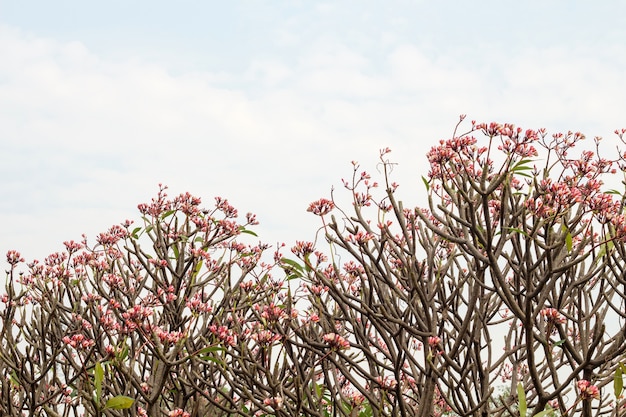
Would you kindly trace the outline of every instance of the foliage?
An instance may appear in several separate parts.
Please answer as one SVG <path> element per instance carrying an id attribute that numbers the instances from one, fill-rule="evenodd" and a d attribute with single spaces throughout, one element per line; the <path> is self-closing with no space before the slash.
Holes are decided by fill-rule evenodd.
<path id="1" fill-rule="evenodd" d="M 612 160 L 601 158 L 600 138 L 594 139 L 595 150 L 580 150 L 584 135 L 575 133 L 549 135 L 543 130 L 523 130 L 507 124 L 472 124 L 470 130 L 442 141 L 427 154 L 430 170 L 423 180 L 429 207 L 408 208 L 397 198 L 399 186 L 392 180 L 388 148 L 380 152 L 381 179 L 375 180 L 354 162 L 352 179 L 343 183 L 353 204 L 342 208 L 333 195 L 311 203 L 308 210 L 319 217 L 325 245 L 299 240 L 291 249 L 294 259 L 262 243 L 253 244 L 255 217 L 251 214 L 239 222 L 237 210 L 220 197 L 211 209 L 201 208 L 201 200 L 186 193 L 170 199 L 164 186 L 150 203 L 139 205 L 142 225 L 127 221 L 98 236 L 95 243 L 66 241 L 66 251 L 26 264 L 18 252 L 9 251 L 6 289 L 0 300 L 0 411 L 1 415 L 100 416 L 433 416 L 600 415 L 621 413 L 626 342 L 625 295 L 626 287 L 624 193 L 605 189 L 605 182 L 626 171 L 622 152 Z"/>

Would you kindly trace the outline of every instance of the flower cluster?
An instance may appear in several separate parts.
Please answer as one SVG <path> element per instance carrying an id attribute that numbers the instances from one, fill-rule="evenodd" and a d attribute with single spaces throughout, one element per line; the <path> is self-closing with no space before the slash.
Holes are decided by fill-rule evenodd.
<path id="1" fill-rule="evenodd" d="M 556 324 L 561 324 L 566 322 L 566 320 L 563 316 L 557 309 L 553 308 L 545 308 L 541 310 L 540 314 L 544 317 L 546 322 L 553 325 Z"/>
<path id="2" fill-rule="evenodd" d="M 332 349 L 339 350 L 347 349 L 350 347 L 350 343 L 344 338 L 340 335 L 335 333 L 328 333 L 323 336 L 324 342 L 328 344 Z"/>
<path id="3" fill-rule="evenodd" d="M 269 397 L 264 399 L 263 403 L 268 406 L 273 408 L 276 411 L 281 410 L 283 407 L 284 400 L 282 397 L 278 396 L 273 396 L 275 397 Z"/>
<path id="4" fill-rule="evenodd" d="M 577 382 L 577 387 L 579 391 L 579 394 L 581 398 L 586 400 L 591 399 L 600 399 L 600 393 L 599 388 L 595 385 L 591 384 L 590 381 L 582 379 Z"/>
<path id="5" fill-rule="evenodd" d="M 62 340 L 66 344 L 71 347 L 77 349 L 87 349 L 95 345 L 95 341 L 89 338 L 82 334 L 76 334 L 72 336 L 64 336 Z"/>
<path id="6" fill-rule="evenodd" d="M 24 258 L 22 258 L 19 252 L 14 250 L 9 250 L 6 255 L 7 263 L 8 263 L 12 266 L 13 266 L 21 262 L 24 262 Z"/>
<path id="7" fill-rule="evenodd" d="M 307 211 L 319 216 L 323 216 L 331 212 L 335 206 L 333 201 L 323 198 L 318 200 L 311 203 L 308 208 Z"/>

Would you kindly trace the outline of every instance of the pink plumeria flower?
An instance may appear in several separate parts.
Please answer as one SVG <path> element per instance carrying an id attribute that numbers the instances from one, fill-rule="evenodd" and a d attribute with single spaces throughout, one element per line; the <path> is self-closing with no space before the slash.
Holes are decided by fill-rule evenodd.
<path id="1" fill-rule="evenodd" d="M 587 380 L 578 380 L 577 385 L 581 399 L 600 399 L 600 392 L 597 386 L 592 384 Z"/>
<path id="2" fill-rule="evenodd" d="M 338 334 L 334 333 L 329 333 L 325 335 L 324 334 L 323 339 L 331 348 L 336 349 L 347 349 L 350 347 L 350 343 L 344 338 Z"/>

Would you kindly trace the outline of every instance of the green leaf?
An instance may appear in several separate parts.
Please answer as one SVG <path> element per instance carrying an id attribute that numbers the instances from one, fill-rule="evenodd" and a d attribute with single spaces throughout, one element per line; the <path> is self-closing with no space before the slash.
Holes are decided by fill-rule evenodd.
<path id="1" fill-rule="evenodd" d="M 529 159 L 524 159 L 522 160 L 521 160 L 511 168 L 511 172 L 515 173 L 516 175 L 531 178 L 532 176 L 522 171 L 529 171 L 534 169 L 535 168 L 527 165 L 526 164 L 534 161 Z"/>
<path id="2" fill-rule="evenodd" d="M 515 232 L 521 234 L 526 237 L 529 237 L 529 235 L 524 231 L 520 229 L 516 228 L 509 227 L 505 227 L 504 229 L 511 232 Z"/>
<path id="3" fill-rule="evenodd" d="M 283 258 L 282 257 L 281 262 L 290 266 L 295 269 L 301 273 L 303 273 L 304 270 L 302 266 L 297 262 L 293 260 L 287 258 Z"/>
<path id="4" fill-rule="evenodd" d="M 109 399 L 106 403 L 105 408 L 110 409 L 126 409 L 130 408 L 133 404 L 135 400 L 129 397 L 121 395 L 119 395 Z"/>
<path id="5" fill-rule="evenodd" d="M 196 354 L 204 354 L 214 352 L 218 352 L 225 351 L 225 348 L 218 346 L 211 346 L 204 348 L 196 352 Z"/>
<path id="6" fill-rule="evenodd" d="M 131 236 L 135 239 L 138 239 L 139 235 L 138 232 L 141 231 L 141 227 L 137 227 L 131 232 Z"/>
<path id="7" fill-rule="evenodd" d="M 562 230 L 565 234 L 566 232 L 565 239 L 566 247 L 569 253 L 570 252 L 571 252 L 573 248 L 573 239 L 570 231 L 567 225 L 563 224 L 562 226 Z"/>
<path id="8" fill-rule="evenodd" d="M 286 277 L 286 281 L 290 281 L 295 279 L 299 279 L 302 277 L 299 275 L 295 274 L 291 274 Z"/>
<path id="9" fill-rule="evenodd" d="M 600 251 L 599 251 L 597 256 L 596 257 L 595 262 L 597 262 L 605 257 L 606 255 L 611 254 L 614 248 L 614 244 L 612 240 L 611 240 L 601 246 Z"/>
<path id="10" fill-rule="evenodd" d="M 517 392 L 519 404 L 519 408 L 518 406 L 520 416 L 522 417 L 526 416 L 527 412 L 527 408 L 525 392 L 523 387 L 521 383 L 518 383 L 517 388 Z"/>
<path id="11" fill-rule="evenodd" d="M 195 281 L 197 276 L 199 273 L 203 265 L 203 263 L 202 261 L 198 261 L 191 275 L 191 284 L 194 285 L 196 281 Z"/>
<path id="12" fill-rule="evenodd" d="M 529 166 L 523 165 L 519 165 L 519 164 L 512 168 L 512 171 L 519 173 L 521 171 L 531 170 L 534 168 Z"/>
<path id="13" fill-rule="evenodd" d="M 209 346 L 198 351 L 194 353 L 194 356 L 198 356 L 199 359 L 209 361 L 220 364 L 225 363 L 219 358 L 215 357 L 215 355 L 211 355 L 211 353 L 222 352 L 226 351 L 226 349 L 220 346 Z"/>
<path id="14" fill-rule="evenodd" d="M 421 177 L 422 179 L 424 184 L 425 184 L 427 192 L 428 190 L 429 192 L 429 188 L 430 188 L 428 180 L 423 176 Z"/>
<path id="15" fill-rule="evenodd" d="M 161 215 L 161 219 L 164 219 L 172 215 L 177 210 L 172 210 L 174 209 L 167 211 Z"/>
<path id="16" fill-rule="evenodd" d="M 174 259 L 178 259 L 179 257 L 179 251 L 178 246 L 177 244 L 173 244 L 171 247 L 173 251 L 174 255 Z"/>
<path id="17" fill-rule="evenodd" d="M 216 361 L 215 357 L 211 355 L 207 355 L 210 353 L 220 352 L 224 352 L 226 349 L 220 346 L 212 346 L 201 349 L 193 354 L 199 356 L 199 359 Z"/>
<path id="18" fill-rule="evenodd" d="M 251 235 L 255 237 L 258 237 L 258 235 L 254 232 L 243 227 L 240 227 L 239 229 L 240 233 L 250 234 Z"/>
<path id="19" fill-rule="evenodd" d="M 100 406 L 100 402 L 102 393 L 102 384 L 104 377 L 104 371 L 102 366 L 100 362 L 96 362 L 94 370 L 95 397 L 96 405 Z"/>
<path id="20" fill-rule="evenodd" d="M 322 394 L 322 388 L 321 384 L 314 384 L 316 395 L 319 398 L 321 398 Z"/>
<path id="21" fill-rule="evenodd" d="M 557 347 L 563 345 L 565 343 L 566 339 L 561 339 L 563 340 L 560 340 L 554 343 L 554 346 Z"/>
<path id="22" fill-rule="evenodd" d="M 569 229 L 566 235 L 566 245 L 568 252 L 571 252 L 573 248 L 573 241 L 571 233 L 570 234 Z"/>
<path id="23" fill-rule="evenodd" d="M 117 354 L 116 359 L 120 361 L 121 362 L 127 358 L 128 357 L 129 349 L 128 345 L 124 344 L 124 345 L 123 349 L 119 352 Z"/>
<path id="24" fill-rule="evenodd" d="M 9 378 L 11 383 L 14 387 L 14 388 L 18 388 L 20 385 L 20 384 L 19 380 L 15 371 L 12 371 Z"/>
<path id="25" fill-rule="evenodd" d="M 529 159 L 522 159 L 517 163 L 513 166 L 511 170 L 516 172 L 518 171 L 527 170 L 531 170 L 535 168 L 527 165 L 527 164 L 533 162 L 533 160 Z"/>
<path id="26" fill-rule="evenodd" d="M 221 359 L 206 355 L 204 356 L 200 356 L 199 359 L 215 363 L 222 365 L 225 365 L 225 362 L 222 360 Z"/>
<path id="27" fill-rule="evenodd" d="M 372 417 L 373 413 L 371 404 L 370 403 L 366 403 L 364 406 L 364 407 L 363 411 L 360 412 L 359 417 Z"/>
<path id="28" fill-rule="evenodd" d="M 532 417 L 542 417 L 550 414 L 554 412 L 554 411 L 552 408 L 548 407 L 547 409 L 536 414 Z"/>
<path id="29" fill-rule="evenodd" d="M 312 270 L 309 265 L 310 265 L 310 254 L 305 254 L 305 258 L 304 268 L 307 273 L 311 272 Z"/>
<path id="30" fill-rule="evenodd" d="M 523 172 L 517 172 L 515 173 L 519 176 L 522 176 L 528 178 L 532 178 L 532 175 L 527 174 Z"/>
<path id="31" fill-rule="evenodd" d="M 621 394 L 623 390 L 623 375 L 622 366 L 618 366 L 615 372 L 614 377 L 613 386 L 614 384 L 614 393 L 616 398 L 618 398 Z"/>

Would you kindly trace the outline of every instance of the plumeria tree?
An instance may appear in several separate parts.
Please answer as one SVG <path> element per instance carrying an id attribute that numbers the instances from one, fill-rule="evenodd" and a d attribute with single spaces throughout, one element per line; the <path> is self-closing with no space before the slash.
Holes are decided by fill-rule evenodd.
<path id="1" fill-rule="evenodd" d="M 404 191 L 393 179 L 389 148 L 380 152 L 379 178 L 374 178 L 354 161 L 352 177 L 344 182 L 347 204 L 335 193 L 311 203 L 308 210 L 321 219 L 320 240 L 295 242 L 286 255 L 284 246 L 271 248 L 254 235 L 255 215 L 239 220 L 238 211 L 222 198 L 206 209 L 198 198 L 186 193 L 170 198 L 163 186 L 151 202 L 139 205 L 140 222 L 127 221 L 97 236 L 95 243 L 67 241 L 64 250 L 41 261 L 25 262 L 18 251 L 7 252 L 7 280 L 0 301 L 0 414 L 10 416 L 298 416 L 567 416 L 623 415 L 622 376 L 626 371 L 625 254 L 626 225 L 620 181 L 626 169 L 626 156 L 619 151 L 604 159 L 599 137 L 588 143 L 580 133 L 550 134 L 543 130 L 523 130 L 512 125 L 471 123 L 463 133 L 460 122 L 451 139 L 443 140 L 426 155 L 431 168 L 419 185 L 425 203 L 417 207 L 404 206 L 399 194 Z M 626 131 L 617 131 L 618 145 Z"/>
<path id="2" fill-rule="evenodd" d="M 238 212 L 225 199 L 217 198 L 213 208 L 203 209 L 198 198 L 185 194 L 169 199 L 163 186 L 154 200 L 138 206 L 143 220 L 137 227 L 130 220 L 98 236 L 95 244 L 66 242 L 64 252 L 52 254 L 43 261 L 29 263 L 25 271 L 18 272 L 23 259 L 17 251 L 10 251 L 6 256 L 10 267 L 0 310 L 0 374 L 2 378 L 0 413 L 8 416 L 131 415 L 144 416 L 295 415 L 320 415 L 316 399 L 305 392 L 310 375 L 295 364 L 315 362 L 307 350 L 276 345 L 290 337 L 291 321 L 297 320 L 284 278 L 272 276 L 273 259 L 281 259 L 277 252 L 267 263 L 262 259 L 268 245 L 246 243 L 245 236 L 255 235 L 247 228 L 257 223 L 254 215 L 248 214 L 243 222 L 238 222 Z"/>
<path id="3" fill-rule="evenodd" d="M 435 415 L 600 415 L 620 412 L 626 327 L 624 297 L 624 256 L 626 232 L 622 192 L 608 189 L 604 181 L 616 183 L 616 174 L 625 170 L 623 154 L 617 151 L 610 160 L 601 157 L 600 138 L 595 138 L 592 150 L 579 150 L 585 136 L 578 133 L 548 135 L 545 130 L 524 130 L 508 124 L 472 124 L 469 130 L 442 141 L 427 154 L 431 169 L 424 181 L 428 203 L 427 208 L 405 208 L 397 196 L 398 187 L 389 176 L 393 165 L 388 159 L 389 149 L 381 151 L 382 186 L 355 163 L 352 180 L 343 182 L 353 200 L 348 210 L 336 206 L 334 199 L 323 199 L 311 204 L 310 211 L 321 216 L 323 231 L 332 260 L 324 264 L 312 249 L 296 252 L 307 268 L 307 279 L 313 288 L 324 289 L 311 296 L 311 309 L 327 331 L 333 329 L 350 343 L 333 361 L 332 373 L 325 380 L 335 399 L 348 400 L 348 394 L 356 392 L 368 403 L 374 415 L 430 416 Z M 617 131 L 620 142 L 625 131 Z"/>

